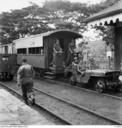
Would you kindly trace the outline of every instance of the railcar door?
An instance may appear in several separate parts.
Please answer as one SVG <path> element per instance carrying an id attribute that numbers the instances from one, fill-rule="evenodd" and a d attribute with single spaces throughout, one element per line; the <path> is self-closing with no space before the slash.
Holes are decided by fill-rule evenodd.
<path id="1" fill-rule="evenodd" d="M 1 54 L 0 57 L 0 72 L 7 72 L 8 70 L 8 56 L 4 54 Z"/>

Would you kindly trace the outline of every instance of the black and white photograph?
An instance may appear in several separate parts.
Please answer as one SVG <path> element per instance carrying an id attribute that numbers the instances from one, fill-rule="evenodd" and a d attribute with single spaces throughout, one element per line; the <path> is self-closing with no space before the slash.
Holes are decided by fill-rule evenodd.
<path id="1" fill-rule="evenodd" d="M 0 0 L 0 128 L 8 127 L 15 128 L 39 127 L 44 126 L 55 127 L 62 126 L 95 127 L 99 126 L 104 127 L 108 126 L 111 127 L 122 127 L 122 0 Z"/>

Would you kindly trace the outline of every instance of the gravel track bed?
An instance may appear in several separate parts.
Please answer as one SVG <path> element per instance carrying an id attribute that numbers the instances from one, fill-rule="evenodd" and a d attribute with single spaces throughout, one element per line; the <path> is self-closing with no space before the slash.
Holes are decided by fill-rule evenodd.
<path id="1" fill-rule="evenodd" d="M 103 115 L 114 120 L 116 120 L 120 122 L 122 122 L 122 100 L 118 100 L 111 97 L 103 96 L 105 95 L 90 92 L 73 87 L 69 86 L 61 85 L 53 83 L 52 84 L 44 81 L 35 80 L 35 87 L 43 91 L 49 92 L 48 93 L 56 95 L 61 97 L 65 99 L 66 100 L 73 102 L 75 104 L 77 104 L 85 107 Z"/>
<path id="2" fill-rule="evenodd" d="M 73 85 L 69 84 L 68 80 L 64 79 L 55 80 L 43 79 L 41 77 L 41 80 L 45 81 L 44 80 L 49 83 L 57 84 L 58 83 L 64 86 L 64 85 L 67 86 L 71 86 L 75 88 L 82 90 L 85 89 L 83 90 L 91 91 L 95 93 L 99 93 L 97 92 L 96 91 L 93 87 L 89 88 L 85 88 L 85 85 L 84 88 L 82 84 L 81 86 L 78 82 L 76 86 L 72 86 Z M 120 92 L 116 92 L 113 90 L 107 90 L 103 93 L 101 94 L 103 95 L 116 98 L 122 99 L 122 88 L 121 86 Z M 36 79 L 39 80 L 39 78 Z"/>
<path id="3" fill-rule="evenodd" d="M 49 93 L 55 95 L 59 96 L 66 100 L 70 101 L 76 104 L 80 105 L 98 113 L 102 114 L 102 115 L 117 121 L 122 122 L 122 101 L 120 100 L 113 100 L 113 98 L 108 97 L 104 96 L 101 94 L 94 94 L 90 92 L 83 91 L 77 88 L 72 87 L 63 85 L 58 85 L 54 83 L 51 83 L 53 84 L 43 81 L 35 80 L 35 87 L 41 90 Z"/>
<path id="4" fill-rule="evenodd" d="M 37 96 L 36 100 L 38 104 L 39 103 L 42 106 L 47 108 L 48 109 L 49 109 L 54 112 L 54 113 L 59 114 L 65 118 L 70 122 L 73 124 L 78 125 L 95 125 L 93 124 L 98 125 L 112 125 L 112 123 L 108 121 L 97 117 L 89 113 L 77 108 L 70 106 L 70 105 L 60 101 L 56 99 L 52 98 L 51 97 L 44 94 L 40 94 L 40 92 Z"/>
<path id="5" fill-rule="evenodd" d="M 67 119 L 67 120 L 73 124 L 78 125 L 95 125 L 93 124 L 98 125 L 112 125 L 114 124 L 104 119 L 100 118 L 97 117 L 89 113 L 74 107 L 70 106 L 70 105 L 60 101 L 56 99 L 51 98 L 51 97 L 39 92 L 35 91 L 36 97 L 36 103 L 49 110 L 53 111 L 55 114 L 60 115 Z M 6 84 L 11 86 L 11 88 L 13 88 L 18 91 L 20 92 L 20 89 L 14 84 L 16 83 L 6 83 Z"/>

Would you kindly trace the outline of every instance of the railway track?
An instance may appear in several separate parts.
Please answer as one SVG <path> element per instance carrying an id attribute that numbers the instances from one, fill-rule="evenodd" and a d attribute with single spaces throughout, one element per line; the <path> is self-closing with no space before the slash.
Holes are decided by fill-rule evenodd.
<path id="1" fill-rule="evenodd" d="M 61 97 L 53 95 L 48 92 L 42 91 L 36 88 L 34 88 L 35 91 L 38 95 L 37 102 L 38 100 L 37 105 L 39 106 L 43 106 L 43 108 L 55 115 L 59 117 L 65 121 L 70 124 L 89 124 L 90 122 L 90 126 L 92 124 L 97 124 L 101 125 L 104 124 L 108 124 L 121 125 L 121 122 L 117 121 L 119 120 L 114 120 L 91 110 L 77 104 L 72 103 L 71 101 L 67 101 L 67 100 Z M 67 114 L 65 116 L 65 113 L 56 112 L 54 109 L 51 111 L 49 110 L 52 110 L 48 107 L 47 106 L 51 106 L 52 105 L 48 104 L 48 101 L 51 101 L 51 103 L 56 104 L 60 107 L 61 106 L 63 106 L 63 108 L 66 108 L 61 111 L 65 110 Z M 39 100 L 40 98 L 42 103 L 42 99 L 47 99 L 47 101 L 45 104 L 45 100 L 44 103 L 40 105 L 39 102 Z M 11 89 L 15 92 L 17 92 L 17 90 L 12 88 L 9 88 L 8 86 L 3 83 L 0 83 L 1 84 L 6 87 L 7 86 L 7 88 Z M 75 118 L 74 120 L 70 119 L 73 118 L 74 116 Z M 71 118 L 68 118 L 67 115 L 71 117 Z M 56 106 L 52 106 L 52 108 L 54 107 Z M 46 104 L 46 106 L 44 105 Z"/>
<path id="2" fill-rule="evenodd" d="M 68 83 L 68 82 L 63 79 L 57 80 L 50 79 L 46 79 L 42 77 L 38 76 L 37 75 L 35 79 L 40 80 L 41 80 L 45 81 L 49 83 L 61 85 L 68 86 L 69 87 L 70 85 L 70 87 L 79 89 L 83 91 L 90 92 L 97 94 L 100 94 L 98 92 L 93 89 L 86 88 L 79 86 L 73 86 Z M 122 94 L 120 95 L 117 93 L 110 93 L 106 92 L 108 93 L 101 93 L 100 95 L 106 96 L 111 98 L 116 99 L 122 100 Z"/>
<path id="3" fill-rule="evenodd" d="M 119 122 L 121 125 L 122 121 L 121 118 L 121 114 L 119 114 L 119 111 L 121 111 L 121 107 L 120 107 L 122 104 L 122 97 L 114 96 L 106 94 L 99 94 L 95 91 L 84 88 L 76 87 L 73 86 L 72 88 L 71 85 L 61 82 L 57 81 L 53 81 L 53 82 L 55 85 L 55 86 L 59 85 L 57 86 L 63 85 L 62 89 L 65 85 L 67 85 L 66 89 L 74 88 L 75 90 L 79 90 L 80 93 L 80 90 L 82 94 L 83 92 L 87 93 L 89 96 L 92 95 L 90 96 L 94 95 L 98 97 L 99 98 L 100 96 L 101 98 L 100 98 L 101 104 L 102 102 L 104 103 L 103 104 L 105 103 L 106 105 L 102 105 L 104 107 L 102 108 L 99 104 L 95 109 L 94 107 L 94 100 L 95 100 L 96 103 L 97 98 L 94 99 L 93 102 L 93 104 L 91 104 L 92 107 L 88 107 L 89 108 L 89 109 L 87 109 L 88 104 L 87 103 L 84 107 L 84 104 L 82 108 L 86 110 L 89 110 L 91 108 L 93 107 L 93 109 L 93 111 L 90 111 L 94 113 L 95 110 L 96 112 L 98 108 L 98 113 L 95 113 L 101 116 L 104 115 L 103 117 L 108 117 L 105 115 L 110 115 L 108 116 L 112 118 L 108 118 L 114 121 Z M 79 107 L 80 107 L 83 105 L 78 103 L 81 103 L 79 102 L 74 102 L 76 106 L 77 105 Z M 71 95 L 69 95 L 67 96 L 63 96 L 67 99 L 66 102 L 68 99 L 68 102 L 71 101 L 68 97 L 69 96 Z M 102 100 L 101 99 L 102 98 L 103 99 L 107 99 L 107 104 L 106 103 L 106 101 L 104 102 L 103 101 L 105 100 Z M 63 94 L 62 95 L 66 93 L 60 93 L 59 95 Z M 110 98 L 110 104 L 108 107 L 109 101 Z M 49 93 L 50 92 L 51 94 L 51 90 L 46 93 Z M 44 91 L 47 90 L 43 88 L 42 90 L 44 89 Z M 53 95 L 57 97 L 59 96 L 55 95 Z M 116 105 L 111 105 L 113 104 L 118 104 Z M 60 99 L 63 97 L 59 97 Z M 65 92 L 69 93 L 66 91 L 65 91 Z M 50 84 L 50 79 L 49 82 Z M 119 110 L 118 108 L 119 105 Z M 110 113 L 109 111 L 110 108 Z M 54 88 L 53 86 L 52 88 Z M 51 89 L 50 87 L 49 89 Z M 54 94 L 56 94 L 55 92 Z M 86 98 L 88 98 L 87 96 Z M 69 102 L 71 103 L 73 102 Z M 100 108 L 98 107 L 100 106 Z M 52 80 L 51 81 L 52 83 Z M 75 98 L 74 99 L 75 101 Z"/>
<path id="4" fill-rule="evenodd" d="M 84 91 L 91 92 L 96 94 L 100 94 L 98 92 L 93 89 L 86 88 L 77 86 L 73 86 L 71 85 L 67 82 L 61 82 L 64 80 L 50 80 L 42 78 L 40 79 L 43 80 L 47 82 L 56 84 L 68 86 L 79 89 Z M 100 95 L 106 96 L 109 97 L 116 99 L 118 99 L 122 100 L 122 94 L 120 95 L 117 93 L 113 93 L 115 92 L 111 93 L 105 92 L 107 93 L 101 93 Z"/>
<path id="5" fill-rule="evenodd" d="M 86 112 L 87 114 L 91 116 L 91 118 L 97 118 L 101 120 L 107 122 L 105 123 L 110 122 L 112 124 L 122 125 L 121 124 L 121 123 L 112 119 L 106 117 L 102 115 L 100 115 L 100 114 L 93 111 L 82 106 L 75 104 L 74 104 L 71 102 L 61 98 L 62 97 L 58 97 L 53 95 L 46 92 L 44 92 L 34 88 L 34 90 L 38 91 L 41 95 L 41 93 L 50 97 L 64 103 L 69 105 L 70 106 L 79 110 L 82 112 Z"/>
<path id="6" fill-rule="evenodd" d="M 63 125 L 71 125 L 71 123 L 56 115 L 49 110 L 48 110 L 41 106 L 37 104 L 34 104 L 34 108 L 38 109 L 39 111 L 41 109 L 42 110 L 52 117 L 53 117 L 55 121 L 56 120 L 61 123 L 58 124 Z M 19 93 L 16 89 L 8 87 L 7 85 L 1 82 L 0 81 L 0 86 L 1 86 L 6 89 L 11 93 L 20 99 L 22 99 L 22 97 L 20 93 L 20 91 Z"/>

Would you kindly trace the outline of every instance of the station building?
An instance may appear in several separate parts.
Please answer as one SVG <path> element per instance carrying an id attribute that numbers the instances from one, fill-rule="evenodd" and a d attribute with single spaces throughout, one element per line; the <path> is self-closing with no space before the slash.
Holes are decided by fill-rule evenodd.
<path id="1" fill-rule="evenodd" d="M 114 39 L 115 37 L 114 42 L 114 66 L 115 70 L 122 70 L 122 0 L 119 1 L 113 5 L 93 15 L 88 18 L 87 18 L 85 22 L 88 23 L 88 24 L 93 26 L 98 25 L 109 25 L 114 27 L 114 32 L 115 36 Z"/>

